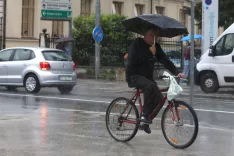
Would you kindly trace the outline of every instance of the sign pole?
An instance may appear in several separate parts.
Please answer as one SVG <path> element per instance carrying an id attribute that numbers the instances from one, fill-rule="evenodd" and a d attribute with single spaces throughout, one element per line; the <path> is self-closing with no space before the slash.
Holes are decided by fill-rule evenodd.
<path id="1" fill-rule="evenodd" d="M 194 0 L 192 0 L 191 13 L 191 38 L 190 53 L 190 104 L 193 105 L 194 101 L 193 96 L 194 80 Z"/>
<path id="2" fill-rule="evenodd" d="M 69 22 L 69 37 L 72 37 L 72 19 L 70 19 Z"/>
<path id="3" fill-rule="evenodd" d="M 95 42 L 95 76 L 97 81 L 98 77 L 98 76 L 100 72 L 100 44 L 97 42 Z M 96 0 L 96 10 L 95 8 L 96 12 L 96 19 L 95 26 L 98 27 L 100 26 L 100 0 Z"/>
<path id="4" fill-rule="evenodd" d="M 5 49 L 6 47 L 6 19 L 7 15 L 6 14 L 7 4 L 7 0 L 4 0 L 3 4 L 4 2 L 3 6 L 4 4 L 4 9 L 3 22 L 3 47 L 1 48 Z"/>

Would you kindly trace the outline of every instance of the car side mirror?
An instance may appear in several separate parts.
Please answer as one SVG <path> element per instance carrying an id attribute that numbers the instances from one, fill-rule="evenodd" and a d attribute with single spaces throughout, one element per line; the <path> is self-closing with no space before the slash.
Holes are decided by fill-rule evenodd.
<path id="1" fill-rule="evenodd" d="M 234 62 L 234 56 L 232 56 L 232 62 Z"/>
<path id="2" fill-rule="evenodd" d="M 212 45 L 209 50 L 209 56 L 214 57 L 215 55 L 215 46 Z"/>

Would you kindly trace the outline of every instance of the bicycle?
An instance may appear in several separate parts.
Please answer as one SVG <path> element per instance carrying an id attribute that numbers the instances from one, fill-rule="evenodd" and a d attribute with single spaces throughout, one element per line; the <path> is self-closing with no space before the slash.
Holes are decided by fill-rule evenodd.
<path id="1" fill-rule="evenodd" d="M 183 149 L 189 147 L 196 139 L 198 132 L 198 119 L 196 114 L 193 108 L 185 102 L 174 100 L 168 101 L 168 105 L 167 105 L 162 114 L 161 123 L 161 127 L 163 135 L 166 140 L 169 144 L 175 148 Z M 120 97 L 113 100 L 109 105 L 106 112 L 106 126 L 109 133 L 116 141 L 120 141 L 125 142 L 130 141 L 137 133 L 138 129 L 143 129 L 141 122 L 139 120 L 142 114 L 142 103 L 140 95 L 144 92 L 138 88 L 132 86 L 128 86 L 131 88 L 135 88 L 136 92 L 135 92 L 130 100 L 124 97 Z M 171 115 L 171 119 L 169 123 L 169 127 L 170 126 L 176 125 L 172 130 L 176 128 L 176 132 L 178 132 L 178 128 L 181 128 L 182 126 L 186 126 L 183 132 L 193 132 L 191 136 L 188 140 L 181 139 L 181 136 L 169 135 L 166 132 L 167 128 L 165 127 L 167 114 Z M 157 116 L 159 112 L 167 100 L 167 93 L 163 99 L 149 116 L 151 120 L 152 119 Z M 112 123 L 114 123 L 113 129 L 109 122 L 111 118 L 110 116 L 112 108 L 120 108 L 120 106 L 124 106 L 124 110 L 119 113 L 115 112 L 111 114 L 113 114 L 113 120 L 118 120 Z M 192 114 L 190 114 L 189 118 L 183 119 L 179 112 L 179 110 L 183 111 L 187 111 Z M 157 90 L 156 92 L 167 92 L 169 89 L 169 87 Z M 137 108 L 135 104 L 138 99 L 140 115 Z M 127 125 L 124 124 L 128 124 L 134 126 L 131 128 L 125 128 Z M 128 134 L 120 134 L 126 131 L 132 131 Z M 188 128 L 192 128 L 190 127 L 195 126 L 193 131 L 188 130 Z M 166 76 L 160 76 L 161 79 L 169 77 Z M 112 131 L 116 129 L 118 133 L 115 133 Z M 189 122 L 188 124 L 185 124 L 185 120 Z M 133 109 L 133 114 L 129 114 Z M 184 141 L 185 143 L 181 144 L 179 143 Z M 176 75 L 175 78 L 179 78 Z M 182 132 L 182 129 L 179 130 Z"/>

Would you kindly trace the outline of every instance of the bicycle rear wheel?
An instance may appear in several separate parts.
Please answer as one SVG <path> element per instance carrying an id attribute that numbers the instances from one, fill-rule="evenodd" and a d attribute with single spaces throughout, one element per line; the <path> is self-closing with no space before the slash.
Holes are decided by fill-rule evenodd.
<path id="1" fill-rule="evenodd" d="M 161 124 L 163 134 L 167 142 L 173 147 L 183 149 L 189 147 L 195 140 L 197 136 L 198 132 L 198 127 L 199 127 L 198 123 L 198 119 L 196 114 L 193 108 L 186 103 L 182 101 L 175 101 L 173 102 L 173 106 L 168 105 L 165 109 L 162 115 L 162 119 Z M 174 115 L 174 119 L 173 121 L 173 117 Z"/>
<path id="2" fill-rule="evenodd" d="M 131 140 L 136 134 L 138 130 L 137 119 L 138 121 L 139 115 L 138 110 L 134 104 L 126 98 L 122 97 L 121 97 L 113 100 L 110 104 L 106 112 L 106 126 L 109 133 L 116 141 L 120 141 L 125 142 Z"/>

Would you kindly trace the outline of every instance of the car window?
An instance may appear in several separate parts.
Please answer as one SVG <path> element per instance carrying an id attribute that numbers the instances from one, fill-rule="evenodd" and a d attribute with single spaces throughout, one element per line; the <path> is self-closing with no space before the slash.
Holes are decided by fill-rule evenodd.
<path id="1" fill-rule="evenodd" d="M 222 49 L 224 41 L 224 36 L 216 45 L 215 55 L 218 56 L 222 55 Z"/>
<path id="2" fill-rule="evenodd" d="M 225 40 L 224 49 L 223 55 L 228 55 L 232 53 L 234 46 L 233 42 L 234 44 L 234 34 L 230 34 L 228 35 L 227 35 Z"/>
<path id="3" fill-rule="evenodd" d="M 17 49 L 15 52 L 13 59 L 13 61 L 16 61 L 29 60 L 33 59 L 35 56 L 36 55 L 32 55 L 33 51 L 28 49 Z"/>
<path id="4" fill-rule="evenodd" d="M 0 61 L 9 61 L 12 54 L 14 50 L 12 49 L 8 49 L 10 50 L 5 50 L 1 52 L 0 53 Z"/>
<path id="5" fill-rule="evenodd" d="M 228 55 L 232 53 L 234 46 L 234 34 L 228 34 L 224 36 L 216 45 L 215 52 L 215 56 L 217 56 Z"/>
<path id="6" fill-rule="evenodd" d="M 44 55 L 45 60 L 50 61 L 71 61 L 70 57 L 67 55 L 68 54 L 62 51 L 42 51 L 43 57 Z"/>

